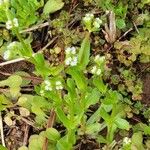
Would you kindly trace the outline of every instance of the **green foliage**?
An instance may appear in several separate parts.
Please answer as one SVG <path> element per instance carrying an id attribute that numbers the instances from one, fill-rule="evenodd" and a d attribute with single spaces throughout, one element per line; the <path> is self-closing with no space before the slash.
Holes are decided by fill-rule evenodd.
<path id="1" fill-rule="evenodd" d="M 11 0 L 11 10 L 14 14 L 15 17 L 19 19 L 19 24 L 20 28 L 24 28 L 28 27 L 33 24 L 37 22 L 38 21 L 38 17 L 39 17 L 36 11 L 41 7 L 42 7 L 43 0 L 37 1 L 39 0 Z"/>
<path id="2" fill-rule="evenodd" d="M 149 1 L 138 2 L 135 0 L 138 8 L 144 8 L 143 13 L 135 11 L 138 15 L 134 18 L 136 27 L 143 26 L 138 30 L 140 34 L 130 34 L 126 41 L 120 41 L 119 37 L 128 30 L 132 26 L 128 21 L 127 16 L 131 17 L 129 13 L 134 6 L 134 2 L 121 0 L 117 1 L 107 0 L 89 0 L 76 4 L 76 1 L 60 0 L 13 0 L 11 1 L 3 1 L 0 4 L 0 25 L 2 29 L 0 41 L 0 53 L 6 61 L 17 58 L 22 58 L 28 61 L 34 65 L 34 71 L 31 73 L 20 71 L 15 72 L 6 79 L 0 81 L 0 86 L 3 92 L 0 96 L 0 111 L 3 111 L 5 123 L 9 126 L 9 120 L 11 125 L 13 121 L 17 123 L 24 118 L 34 122 L 33 128 L 34 133 L 30 137 L 28 146 L 22 146 L 18 150 L 41 150 L 46 138 L 48 142 L 48 149 L 53 150 L 68 150 L 75 149 L 74 146 L 92 139 L 96 144 L 94 145 L 100 145 L 99 149 L 117 149 L 122 146 L 123 150 L 137 149 L 142 150 L 146 149 L 144 143 L 148 144 L 148 136 L 150 135 L 149 118 L 149 109 L 147 109 L 140 103 L 133 102 L 132 100 L 141 100 L 143 90 L 141 81 L 134 70 L 133 62 L 149 62 L 150 57 L 149 48 L 150 50 L 149 21 L 149 13 L 144 10 L 149 5 Z M 118 32 L 113 32 L 112 21 L 108 26 L 105 24 L 107 19 L 111 20 L 104 11 L 111 11 L 115 13 L 116 20 L 113 20 L 118 28 Z M 112 36 L 119 38 L 115 43 L 107 41 L 107 35 L 102 35 L 105 31 L 102 25 L 114 34 Z M 134 114 L 141 114 L 148 120 L 131 125 Z M 56 116 L 53 126 L 49 128 L 45 128 L 49 118 L 50 111 L 54 111 Z M 116 142 L 116 134 L 122 133 L 126 136 L 125 141 L 121 139 Z M 53 60 L 54 53 L 58 56 L 58 65 L 50 64 Z M 54 38 L 57 34 L 58 38 L 49 46 L 46 45 L 50 38 Z M 25 92 L 21 88 L 30 88 L 34 87 L 33 91 Z M 50 25 L 44 29 L 43 24 L 50 19 Z M 37 48 L 33 49 L 34 42 L 42 44 Z M 36 42 L 36 33 L 43 34 Z M 34 32 L 29 30 L 35 30 L 34 27 L 29 28 L 32 24 L 39 28 Z M 131 139 L 127 137 L 130 132 L 131 127 L 133 132 Z M 37 52 L 41 46 L 45 48 L 45 44 L 47 49 Z M 88 7 L 91 3 L 91 7 L 84 8 L 83 3 Z M 147 141 L 142 137 L 147 135 Z M 28 115 L 21 115 L 27 111 Z M 37 26 L 38 22 L 43 23 Z M 38 132 L 34 127 L 38 127 Z M 88 10 L 92 11 L 85 14 Z M 95 9 L 95 5 L 99 6 Z M 4 149 L 1 145 L 0 149 Z M 23 31 L 27 28 L 28 31 Z M 100 11 L 97 11 L 98 7 Z"/>
<path id="3" fill-rule="evenodd" d="M 59 10 L 64 6 L 64 2 L 61 1 L 63 0 L 48 0 L 46 4 L 44 6 L 43 13 L 46 15 L 53 13 Z"/>
<path id="4" fill-rule="evenodd" d="M 85 37 L 81 45 L 81 47 L 79 51 L 78 59 L 80 59 L 78 61 L 80 69 L 83 70 L 85 69 L 89 62 L 90 52 L 90 35 L 88 32 L 85 36 Z"/>

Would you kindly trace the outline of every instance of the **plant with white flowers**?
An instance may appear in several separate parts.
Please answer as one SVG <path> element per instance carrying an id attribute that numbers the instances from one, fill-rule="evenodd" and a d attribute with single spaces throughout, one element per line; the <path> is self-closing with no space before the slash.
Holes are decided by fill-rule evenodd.
<path id="1" fill-rule="evenodd" d="M 13 28 L 14 27 L 18 27 L 19 26 L 18 21 L 18 20 L 19 19 L 15 18 L 12 20 L 8 20 L 6 23 L 6 28 L 9 30 Z"/>
<path id="2" fill-rule="evenodd" d="M 92 67 L 91 72 L 92 74 L 99 75 L 102 73 L 103 68 L 105 61 L 105 57 L 103 56 L 97 55 L 96 57 L 95 55 L 94 61 L 96 64 Z"/>
<path id="3" fill-rule="evenodd" d="M 86 29 L 90 32 L 100 31 L 99 30 L 102 23 L 102 20 L 99 18 L 94 18 L 94 15 L 92 14 L 86 14 L 84 18 L 83 16 L 83 22 L 84 24 Z"/>
<path id="4" fill-rule="evenodd" d="M 62 90 L 63 88 L 61 81 L 56 81 L 55 86 L 56 84 L 56 90 Z"/>
<path id="5" fill-rule="evenodd" d="M 78 61 L 78 58 L 76 52 L 76 48 L 74 47 L 68 47 L 68 49 L 67 47 L 65 51 L 66 55 L 65 64 L 68 65 L 72 66 L 76 66 Z"/>
<path id="6" fill-rule="evenodd" d="M 17 54 L 18 54 L 19 44 L 19 42 L 13 41 L 15 42 L 11 42 L 11 43 L 7 45 L 6 50 L 3 54 L 3 58 L 6 60 L 10 60 L 11 59 Z"/>
<path id="7" fill-rule="evenodd" d="M 52 91 L 52 86 L 50 81 L 49 80 L 45 80 L 44 82 L 45 86 L 46 87 L 44 87 L 46 91 Z"/>

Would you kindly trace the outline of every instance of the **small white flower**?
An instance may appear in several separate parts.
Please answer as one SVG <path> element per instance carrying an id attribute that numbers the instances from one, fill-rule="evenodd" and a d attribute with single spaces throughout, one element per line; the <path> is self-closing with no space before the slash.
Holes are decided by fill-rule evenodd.
<path id="1" fill-rule="evenodd" d="M 49 80 L 45 80 L 44 83 L 49 86 L 51 85 L 50 81 Z"/>
<path id="2" fill-rule="evenodd" d="M 102 24 L 102 20 L 99 18 L 95 18 L 95 20 L 98 24 Z"/>
<path id="3" fill-rule="evenodd" d="M 43 96 L 44 96 L 44 90 L 40 90 L 40 95 Z"/>
<path id="4" fill-rule="evenodd" d="M 63 88 L 61 81 L 56 81 L 55 85 L 56 83 L 56 90 L 62 90 Z"/>
<path id="5" fill-rule="evenodd" d="M 127 137 L 126 137 L 123 139 L 123 143 L 126 144 L 127 144 L 131 143 L 131 139 Z"/>
<path id="6" fill-rule="evenodd" d="M 96 71 L 96 75 L 100 75 L 101 73 L 101 69 L 99 69 Z"/>
<path id="7" fill-rule="evenodd" d="M 69 48 L 68 46 L 65 50 L 66 54 L 70 54 L 71 50 L 70 46 Z"/>
<path id="8" fill-rule="evenodd" d="M 45 88 L 46 91 L 52 91 L 52 87 L 48 85 L 46 85 Z"/>
<path id="9" fill-rule="evenodd" d="M 3 57 L 5 60 L 9 60 L 9 59 L 11 55 L 11 54 L 10 50 L 6 50 L 4 53 Z"/>
<path id="10" fill-rule="evenodd" d="M 56 86 L 58 86 L 62 84 L 60 81 L 56 81 Z"/>
<path id="11" fill-rule="evenodd" d="M 14 18 L 13 21 L 14 26 L 17 27 L 19 26 L 18 21 L 18 19 L 16 18 Z"/>
<path id="12" fill-rule="evenodd" d="M 97 62 L 103 62 L 105 60 L 105 56 L 101 56 L 100 58 L 100 55 L 99 55 L 95 56 L 95 57 L 94 61 Z"/>
<path id="13" fill-rule="evenodd" d="M 65 49 L 66 54 L 76 54 L 76 48 L 74 47 L 69 47 Z"/>
<path id="14" fill-rule="evenodd" d="M 93 26 L 97 29 L 101 28 L 100 27 L 100 24 L 95 21 L 94 20 Z"/>
<path id="15" fill-rule="evenodd" d="M 12 49 L 16 44 L 15 40 L 14 42 L 11 42 L 7 47 L 8 49 Z"/>
<path id="16" fill-rule="evenodd" d="M 94 61 L 98 61 L 100 59 L 100 55 L 96 55 Z"/>
<path id="17" fill-rule="evenodd" d="M 75 47 L 71 47 L 71 52 L 72 54 L 76 54 L 76 48 Z"/>
<path id="18" fill-rule="evenodd" d="M 87 17 L 94 18 L 94 15 L 91 13 L 89 13 L 84 16 Z"/>
<path id="19" fill-rule="evenodd" d="M 86 14 L 84 18 L 82 19 L 86 22 L 91 21 L 94 17 L 94 15 L 92 14 Z"/>
<path id="20" fill-rule="evenodd" d="M 12 28 L 13 26 L 11 20 L 8 20 L 6 23 L 6 27 L 8 30 Z"/>
<path id="21" fill-rule="evenodd" d="M 77 57 L 73 57 L 71 62 L 70 65 L 72 66 L 76 66 L 77 64 Z"/>
<path id="22" fill-rule="evenodd" d="M 91 71 L 92 74 L 95 74 L 97 70 L 97 67 L 95 66 L 94 65 Z"/>
<path id="23" fill-rule="evenodd" d="M 66 59 L 65 62 L 66 65 L 70 65 L 71 61 L 72 61 L 71 57 L 70 57 Z"/>

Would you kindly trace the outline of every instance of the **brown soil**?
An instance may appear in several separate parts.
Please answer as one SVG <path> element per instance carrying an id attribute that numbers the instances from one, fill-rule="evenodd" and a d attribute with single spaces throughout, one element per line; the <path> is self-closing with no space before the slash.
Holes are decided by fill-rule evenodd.
<path id="1" fill-rule="evenodd" d="M 144 83 L 143 88 L 143 94 L 142 103 L 149 107 L 150 105 L 150 73 L 146 73 L 143 77 L 143 85 Z"/>

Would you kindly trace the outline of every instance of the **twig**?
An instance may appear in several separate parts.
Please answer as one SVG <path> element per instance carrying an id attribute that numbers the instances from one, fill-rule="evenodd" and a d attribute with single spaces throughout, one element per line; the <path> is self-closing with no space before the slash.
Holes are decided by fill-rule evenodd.
<path id="1" fill-rule="evenodd" d="M 13 60 L 12 60 L 0 63 L 0 67 L 11 64 L 18 62 L 23 61 L 26 59 L 24 58 L 18 58 Z"/>
<path id="2" fill-rule="evenodd" d="M 52 109 L 50 113 L 50 116 L 47 123 L 47 128 L 49 128 L 53 127 L 53 126 L 55 119 L 56 115 L 54 110 Z M 46 137 L 43 144 L 42 150 L 48 150 L 48 140 Z"/>
<path id="3" fill-rule="evenodd" d="M 42 78 L 33 76 L 28 76 L 20 75 L 21 77 L 26 79 L 33 80 L 37 80 L 42 82 L 44 80 Z M 9 73 L 0 71 L 0 75 L 1 74 L 5 76 L 11 76 L 13 74 Z"/>
<path id="4" fill-rule="evenodd" d="M 135 23 L 134 21 L 133 24 L 135 28 L 135 29 L 139 35 L 139 31 L 136 24 Z"/>
<path id="5" fill-rule="evenodd" d="M 128 30 L 120 37 L 119 38 L 117 41 L 119 41 L 124 37 L 130 32 L 134 29 L 132 28 L 131 28 Z"/>
<path id="6" fill-rule="evenodd" d="M 39 24 L 27 29 L 20 31 L 20 33 L 30 32 L 34 30 L 39 29 L 44 27 L 49 26 L 49 22 L 44 22 L 46 23 Z"/>
<path id="7" fill-rule="evenodd" d="M 30 127 L 28 124 L 26 124 L 24 134 L 23 145 L 26 146 L 28 142 L 27 143 L 28 139 L 29 133 L 28 135 Z"/>
<path id="8" fill-rule="evenodd" d="M 1 138 L 2 144 L 5 148 L 5 146 L 4 133 L 3 130 L 3 124 L 1 110 L 0 112 L 0 128 L 1 132 L 0 130 L 1 134 Z"/>
<path id="9" fill-rule="evenodd" d="M 22 61 L 27 60 L 24 58 L 19 58 L 12 60 L 0 63 L 0 67 L 11 64 Z M 57 35 L 56 37 L 55 37 L 45 46 L 37 52 L 38 53 L 43 53 L 43 51 L 53 43 L 58 37 Z M 35 54 L 36 54 L 36 53 L 35 53 Z"/>

